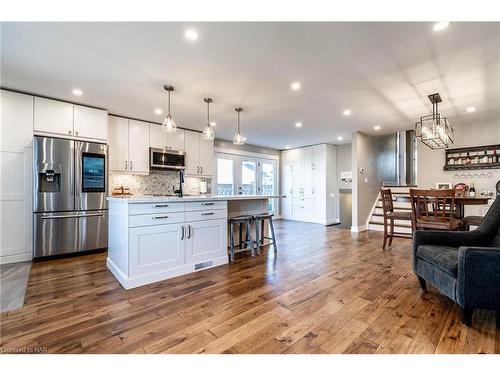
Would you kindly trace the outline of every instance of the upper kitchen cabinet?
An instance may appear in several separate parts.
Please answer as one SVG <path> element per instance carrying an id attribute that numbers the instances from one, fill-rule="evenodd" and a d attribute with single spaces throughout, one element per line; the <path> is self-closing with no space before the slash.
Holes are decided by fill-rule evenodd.
<path id="1" fill-rule="evenodd" d="M 76 105 L 74 105 L 74 132 L 76 136 L 92 139 L 107 140 L 107 127 L 108 125 L 107 120 L 108 116 L 107 111 Z"/>
<path id="2" fill-rule="evenodd" d="M 33 131 L 33 96 L 18 93 L 4 90 L 0 90 L 1 106 L 1 143 L 10 145 L 14 144 L 26 147 L 32 147 Z"/>
<path id="3" fill-rule="evenodd" d="M 115 116 L 109 116 L 109 170 L 114 171 L 125 172 L 139 174 L 145 174 L 149 173 L 149 141 L 150 137 L 149 130 L 149 124 L 145 122 L 133 120 Z"/>
<path id="4" fill-rule="evenodd" d="M 164 148 L 172 150 L 183 151 L 185 150 L 185 134 L 184 130 L 180 129 L 173 133 L 167 133 L 161 130 L 161 125 L 149 123 L 150 133 L 150 147 L 157 148 Z"/>
<path id="5" fill-rule="evenodd" d="M 186 169 L 186 174 L 201 176 L 213 176 L 214 154 L 214 144 L 213 140 L 205 140 L 202 138 L 200 133 L 186 130 L 185 135 Z"/>
<path id="6" fill-rule="evenodd" d="M 107 138 L 107 111 L 96 109 L 50 99 L 35 97 L 34 102 L 34 132 L 49 135 L 55 135 L 75 139 L 79 138 L 106 142 Z"/>
<path id="7" fill-rule="evenodd" d="M 49 133 L 68 136 L 74 136 L 73 129 L 73 104 L 37 97 L 34 98 L 34 131 L 37 132 Z"/>

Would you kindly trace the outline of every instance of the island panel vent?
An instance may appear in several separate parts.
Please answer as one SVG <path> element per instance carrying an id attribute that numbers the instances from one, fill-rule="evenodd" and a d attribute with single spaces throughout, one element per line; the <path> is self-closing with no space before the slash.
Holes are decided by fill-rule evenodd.
<path id="1" fill-rule="evenodd" d="M 212 261 L 206 261 L 208 262 L 204 262 L 196 264 L 195 263 L 194 269 L 197 270 L 203 269 L 209 267 L 211 267 L 213 263 Z"/>

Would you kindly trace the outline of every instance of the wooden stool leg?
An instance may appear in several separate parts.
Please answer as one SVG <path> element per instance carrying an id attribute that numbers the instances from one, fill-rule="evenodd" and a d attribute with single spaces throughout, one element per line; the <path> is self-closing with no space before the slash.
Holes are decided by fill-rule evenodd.
<path id="1" fill-rule="evenodd" d="M 272 216 L 271 218 L 270 216 L 269 221 L 270 226 L 272 241 L 275 254 L 277 251 L 277 246 L 275 234 L 273 222 Z"/>
<path id="2" fill-rule="evenodd" d="M 230 262 L 234 262 L 234 227 L 233 223 L 230 223 Z"/>
<path id="3" fill-rule="evenodd" d="M 387 225 L 387 221 L 384 217 L 384 229 L 383 246 L 383 250 L 385 250 L 387 241 L 387 232 L 388 230 Z"/>
<path id="4" fill-rule="evenodd" d="M 392 244 L 394 233 L 394 219 L 391 219 L 390 222 L 390 232 L 389 241 L 388 245 L 391 246 L 392 246 Z"/>

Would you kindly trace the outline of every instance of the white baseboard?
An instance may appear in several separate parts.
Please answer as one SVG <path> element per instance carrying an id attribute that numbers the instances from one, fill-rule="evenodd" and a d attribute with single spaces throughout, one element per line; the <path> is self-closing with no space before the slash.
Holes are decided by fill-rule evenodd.
<path id="1" fill-rule="evenodd" d="M 16 254 L 6 255 L 0 256 L 0 264 L 5 264 L 14 263 L 18 262 L 31 261 L 33 257 L 31 253 L 19 253 L 21 254 Z"/>
<path id="2" fill-rule="evenodd" d="M 358 233 L 363 232 L 368 230 L 366 225 L 362 225 L 364 226 L 351 226 L 351 232 L 356 233 Z"/>

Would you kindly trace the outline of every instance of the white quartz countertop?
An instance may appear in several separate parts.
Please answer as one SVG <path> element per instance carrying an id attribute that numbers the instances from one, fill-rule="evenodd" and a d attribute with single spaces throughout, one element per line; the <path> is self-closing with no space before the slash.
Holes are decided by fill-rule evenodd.
<path id="1" fill-rule="evenodd" d="M 276 198 L 285 198 L 285 195 L 197 195 L 185 196 L 181 198 L 175 196 L 134 195 L 125 197 L 117 196 L 111 196 L 107 197 L 107 201 L 120 202 L 130 204 L 138 203 L 161 202 L 184 202 L 207 201 L 233 201 L 258 200 Z"/>

